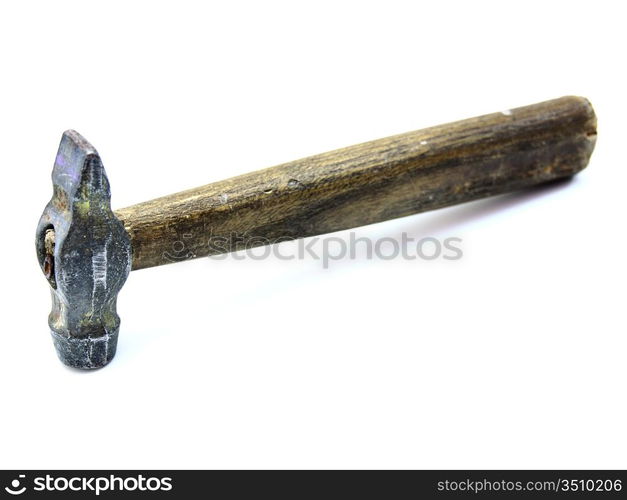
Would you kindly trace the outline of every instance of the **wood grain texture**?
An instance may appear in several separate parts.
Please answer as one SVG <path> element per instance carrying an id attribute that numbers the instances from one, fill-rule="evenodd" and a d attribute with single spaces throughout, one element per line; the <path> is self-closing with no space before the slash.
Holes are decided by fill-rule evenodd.
<path id="1" fill-rule="evenodd" d="M 564 97 L 559 99 L 394 136 L 333 151 L 225 180 L 135 205 L 115 212 L 122 221 L 131 238 L 134 270 L 250 246 L 338 231 L 521 189 L 576 174 L 586 166 L 594 147 L 596 136 L 596 118 L 590 103 L 581 97 Z"/>

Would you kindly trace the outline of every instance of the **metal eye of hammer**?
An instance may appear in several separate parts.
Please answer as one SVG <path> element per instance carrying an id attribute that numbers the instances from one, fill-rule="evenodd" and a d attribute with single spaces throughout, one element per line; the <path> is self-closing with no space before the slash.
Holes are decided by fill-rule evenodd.
<path id="1" fill-rule="evenodd" d="M 51 288 L 52 302 L 49 325 L 59 358 L 69 366 L 85 369 L 99 368 L 111 361 L 116 351 L 120 321 L 116 311 L 116 298 L 130 271 L 170 263 L 174 243 L 184 241 L 187 259 L 241 249 L 254 237 L 263 244 L 333 232 L 509 192 L 573 175 L 586 167 L 596 141 L 596 117 L 588 100 L 578 97 L 567 97 L 448 124 L 348 147 L 159 198 L 116 211 L 111 210 L 109 182 L 97 151 L 74 130 L 63 134 L 52 173 L 53 195 L 39 222 L 36 235 L 37 258 Z"/>

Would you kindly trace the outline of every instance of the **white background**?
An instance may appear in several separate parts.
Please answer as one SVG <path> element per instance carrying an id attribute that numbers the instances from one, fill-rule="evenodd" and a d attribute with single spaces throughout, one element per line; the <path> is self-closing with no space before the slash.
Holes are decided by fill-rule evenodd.
<path id="1" fill-rule="evenodd" d="M 0 109 L 2 246 L 2 331 L 0 337 L 0 468 L 627 468 L 627 341 L 625 335 L 625 115 L 625 15 L 619 2 L 309 2 L 178 2 L 6 2 L 0 9 Z M 350 144 L 570 94 L 588 96 L 598 113 L 599 139 L 589 167 L 569 184 L 492 199 L 361 228 L 358 237 L 461 237 L 464 256 L 460 261 L 344 260 L 325 270 L 318 261 L 195 261 L 132 273 L 118 300 L 122 323 L 118 355 L 108 367 L 88 374 L 66 368 L 57 360 L 48 331 L 49 292 L 35 259 L 33 232 L 52 191 L 50 173 L 62 130 L 74 127 L 99 149 L 111 182 L 114 208 Z"/>

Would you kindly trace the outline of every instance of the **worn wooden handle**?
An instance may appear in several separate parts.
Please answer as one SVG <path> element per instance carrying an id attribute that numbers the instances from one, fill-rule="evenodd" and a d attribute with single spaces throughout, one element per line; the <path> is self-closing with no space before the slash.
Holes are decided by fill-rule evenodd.
<path id="1" fill-rule="evenodd" d="M 382 221 L 499 194 L 573 175 L 586 166 L 595 144 L 596 134 L 596 118 L 590 103 L 581 97 L 564 97 L 559 99 L 403 134 L 337 150 L 229 179 L 135 205 L 116 212 L 131 237 L 133 256 L 132 269 L 139 269 L 173 262 L 182 254 L 184 258 L 199 257 L 249 246 L 321 234 Z"/>

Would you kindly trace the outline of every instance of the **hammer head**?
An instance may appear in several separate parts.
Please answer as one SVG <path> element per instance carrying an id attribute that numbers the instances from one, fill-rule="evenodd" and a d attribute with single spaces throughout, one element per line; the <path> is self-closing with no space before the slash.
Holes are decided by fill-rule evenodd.
<path id="1" fill-rule="evenodd" d="M 63 134 L 52 173 L 53 195 L 45 209 L 37 227 L 36 246 L 38 260 L 51 288 L 52 308 L 49 318 L 49 325 L 58 356 L 66 365 L 83 369 L 92 369 L 104 366 L 113 358 L 116 350 L 120 321 L 116 311 L 116 298 L 131 269 L 131 243 L 123 225 L 111 210 L 109 182 L 97 151 L 78 133 L 70 130 Z"/>

